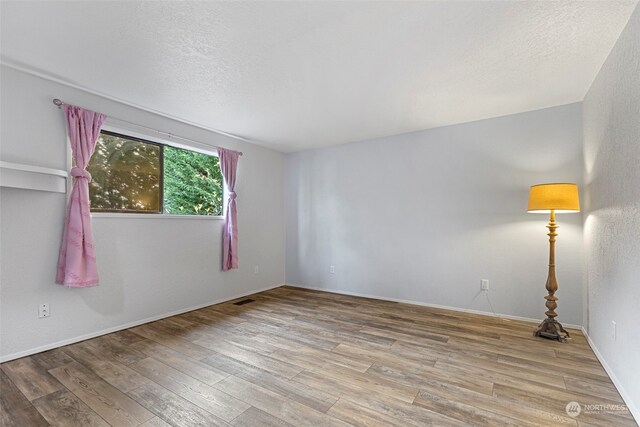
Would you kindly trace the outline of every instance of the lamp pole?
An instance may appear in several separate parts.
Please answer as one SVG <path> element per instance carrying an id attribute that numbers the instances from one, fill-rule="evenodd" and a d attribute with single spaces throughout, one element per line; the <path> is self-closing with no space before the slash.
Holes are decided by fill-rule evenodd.
<path id="1" fill-rule="evenodd" d="M 557 235 L 556 230 L 558 227 L 555 220 L 555 211 L 551 209 L 549 225 L 547 225 L 550 246 L 549 259 L 549 265 L 548 276 L 546 284 L 548 295 L 544 297 L 546 300 L 545 306 L 549 309 L 544 313 L 548 316 L 539 326 L 534 333 L 534 336 L 540 336 L 564 342 L 566 338 L 570 338 L 569 334 L 555 318 L 557 315 L 556 311 L 558 298 L 554 295 L 558 288 L 555 272 L 555 244 Z"/>

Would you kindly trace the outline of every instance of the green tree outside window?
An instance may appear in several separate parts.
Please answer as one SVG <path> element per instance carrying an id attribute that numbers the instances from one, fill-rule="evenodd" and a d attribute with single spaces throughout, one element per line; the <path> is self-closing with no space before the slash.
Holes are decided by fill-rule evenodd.
<path id="1" fill-rule="evenodd" d="M 164 151 L 164 209 L 167 214 L 206 215 L 222 215 L 223 196 L 222 179 L 217 157 L 186 150 L 165 146 Z"/>

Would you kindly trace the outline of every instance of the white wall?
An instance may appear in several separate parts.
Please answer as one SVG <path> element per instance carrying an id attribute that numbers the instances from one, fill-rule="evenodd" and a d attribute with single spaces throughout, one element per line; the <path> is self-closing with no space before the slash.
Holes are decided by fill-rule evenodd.
<path id="1" fill-rule="evenodd" d="M 621 392 L 634 413 L 636 419 L 640 420 L 640 6 L 635 11 L 590 89 L 583 103 L 584 125 L 585 193 L 585 218 L 584 227 L 588 296 L 588 317 L 585 321 L 590 337 L 616 379 Z M 612 321 L 617 322 L 617 340 L 613 335 Z"/>
<path id="2" fill-rule="evenodd" d="M 544 319 L 544 300 L 548 258 L 547 216 L 526 213 L 529 185 L 545 182 L 582 182 L 582 128 L 580 103 L 537 111 L 288 155 L 286 161 L 286 281 L 290 284 L 485 311 L 491 310 L 487 300 L 480 293 L 480 278 L 490 279 L 490 297 L 496 313 Z M 557 272 L 559 283 L 559 321 L 582 325 L 582 219 L 580 214 L 558 215 Z M 330 265 L 335 265 L 335 274 L 330 274 Z"/>
<path id="3" fill-rule="evenodd" d="M 116 117 L 182 136 L 243 151 L 239 164 L 237 190 L 238 195 L 240 270 L 221 273 L 221 220 L 144 218 L 140 219 L 100 218 L 93 221 L 101 283 L 99 287 L 84 289 L 67 288 L 54 284 L 66 199 L 64 194 L 2 188 L 0 195 L 1 211 L 1 270 L 0 358 L 170 312 L 229 298 L 282 283 L 284 279 L 283 210 L 283 154 L 245 143 L 123 105 L 2 66 L 1 82 L 1 160 L 62 169 L 66 168 L 66 134 L 62 112 L 50 103 L 54 97 Z M 37 319 L 38 303 L 50 303 L 51 318 Z M 254 265 L 260 265 L 260 274 L 254 274 Z"/>

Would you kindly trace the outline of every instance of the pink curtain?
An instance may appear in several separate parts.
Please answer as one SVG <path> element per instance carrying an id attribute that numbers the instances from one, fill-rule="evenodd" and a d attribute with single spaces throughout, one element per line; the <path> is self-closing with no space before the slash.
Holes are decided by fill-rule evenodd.
<path id="1" fill-rule="evenodd" d="M 89 188 L 90 174 L 85 170 L 94 151 L 101 127 L 106 119 L 105 115 L 65 104 L 64 109 L 69 137 L 72 151 L 73 167 L 70 172 L 73 179 L 73 186 L 69 200 L 61 248 L 59 258 L 56 283 L 72 287 L 90 287 L 98 284 L 98 278 L 94 248 L 90 214 Z"/>
<path id="2" fill-rule="evenodd" d="M 219 161 L 221 172 L 225 182 L 228 192 L 228 201 L 224 220 L 223 239 L 223 251 L 222 270 L 225 271 L 238 268 L 238 238 L 237 221 L 236 196 L 235 189 L 237 165 L 239 156 L 239 152 L 218 148 Z"/>

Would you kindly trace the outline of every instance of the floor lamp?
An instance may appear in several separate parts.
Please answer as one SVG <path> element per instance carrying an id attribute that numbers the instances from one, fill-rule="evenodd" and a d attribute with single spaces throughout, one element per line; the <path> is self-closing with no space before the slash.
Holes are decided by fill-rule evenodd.
<path id="1" fill-rule="evenodd" d="M 555 274 L 555 245 L 558 227 L 555 220 L 555 213 L 580 212 L 578 189 L 577 184 L 565 183 L 551 183 L 532 186 L 530 190 L 528 212 L 533 213 L 550 213 L 549 225 L 547 226 L 550 246 L 548 275 L 546 286 L 548 293 L 545 297 L 547 310 L 545 313 L 547 317 L 535 330 L 534 335 L 564 342 L 570 335 L 555 318 L 558 298 L 555 296 L 558 286 Z"/>

